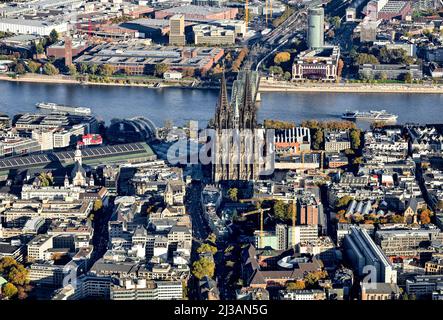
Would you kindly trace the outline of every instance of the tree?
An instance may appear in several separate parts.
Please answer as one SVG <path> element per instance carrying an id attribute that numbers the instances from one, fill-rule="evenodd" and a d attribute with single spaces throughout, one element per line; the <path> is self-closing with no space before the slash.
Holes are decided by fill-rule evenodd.
<path id="1" fill-rule="evenodd" d="M 247 47 L 245 47 L 241 49 L 237 57 L 233 63 L 232 64 L 232 71 L 237 72 L 238 72 L 244 59 L 245 59 L 249 51 Z"/>
<path id="2" fill-rule="evenodd" d="M 292 76 L 290 72 L 286 71 L 283 76 L 284 78 L 284 80 L 288 81 L 290 80 Z"/>
<path id="3" fill-rule="evenodd" d="M 37 54 L 43 54 L 44 52 L 44 47 L 42 43 L 43 42 L 37 42 L 39 43 L 35 43 L 35 50 Z"/>
<path id="4" fill-rule="evenodd" d="M 286 62 L 288 62 L 290 60 L 291 56 L 289 52 L 279 52 L 275 55 L 274 59 L 274 63 L 276 64 L 280 64 Z"/>
<path id="5" fill-rule="evenodd" d="M 283 73 L 283 69 L 279 66 L 272 66 L 269 68 L 269 72 L 273 75 L 282 75 Z"/>
<path id="6" fill-rule="evenodd" d="M 94 75 L 96 74 L 98 70 L 98 66 L 95 64 L 91 64 L 89 67 L 89 72 Z"/>
<path id="7" fill-rule="evenodd" d="M 238 189 L 236 188 L 230 188 L 228 191 L 228 195 L 230 200 L 233 202 L 237 202 L 238 200 Z"/>
<path id="8" fill-rule="evenodd" d="M 355 157 L 352 162 L 354 165 L 358 165 L 363 163 L 363 158 L 361 157 Z"/>
<path id="9" fill-rule="evenodd" d="M 68 69 L 69 75 L 74 76 L 78 75 L 77 74 L 77 69 L 75 65 L 72 64 L 68 66 Z"/>
<path id="10" fill-rule="evenodd" d="M 337 200 L 337 201 L 335 205 L 336 208 L 343 208 L 348 206 L 349 202 L 353 200 L 353 197 L 346 195 Z"/>
<path id="11" fill-rule="evenodd" d="M 356 58 L 356 62 L 358 65 L 367 64 L 379 64 L 379 62 L 377 58 L 374 55 L 370 54 L 363 53 L 359 53 Z"/>
<path id="12" fill-rule="evenodd" d="M 80 73 L 83 74 L 87 73 L 88 69 L 88 65 L 85 63 L 80 63 L 79 65 Z"/>
<path id="13" fill-rule="evenodd" d="M 38 63 L 33 61 L 29 61 L 28 63 L 28 67 L 31 72 L 33 73 L 37 73 L 39 71 L 41 64 Z"/>
<path id="14" fill-rule="evenodd" d="M 313 142 L 313 149 L 318 150 L 320 150 L 324 141 L 324 135 L 323 131 L 324 130 L 319 129 L 315 130 Z"/>
<path id="15" fill-rule="evenodd" d="M 0 274 L 7 273 L 9 273 L 9 270 L 13 267 L 19 266 L 16 260 L 14 258 L 10 257 L 2 257 L 4 258 L 0 259 Z"/>
<path id="16" fill-rule="evenodd" d="M 8 277 L 9 281 L 15 285 L 23 286 L 29 283 L 28 274 L 29 273 L 27 269 L 21 265 L 20 265 L 16 267 L 12 267 L 10 272 L 8 273 Z"/>
<path id="17" fill-rule="evenodd" d="M 163 74 L 169 70 L 169 66 L 167 64 L 163 63 L 160 63 L 155 65 L 155 75 L 159 76 L 159 77 L 163 76 Z"/>
<path id="18" fill-rule="evenodd" d="M 49 39 L 50 37 L 50 42 L 53 43 L 57 42 L 59 38 L 59 36 L 58 32 L 54 29 L 50 32 Z"/>
<path id="19" fill-rule="evenodd" d="M 59 74 L 59 70 L 52 64 L 48 62 L 43 67 L 43 71 L 46 75 L 50 75 L 50 76 Z"/>
<path id="20" fill-rule="evenodd" d="M 281 200 L 276 200 L 274 203 L 273 208 L 274 216 L 279 219 L 284 221 L 292 219 L 292 204 L 287 204 Z"/>
<path id="21" fill-rule="evenodd" d="M 52 175 L 49 174 L 45 172 L 43 172 L 38 176 L 39 182 L 40 180 L 40 184 L 42 187 L 46 187 L 49 186 L 53 184 L 53 179 Z"/>
<path id="22" fill-rule="evenodd" d="M 9 299 L 14 297 L 18 292 L 18 291 L 17 287 L 13 284 L 8 282 L 8 283 L 5 284 L 2 289 L 2 293 Z"/>
<path id="23" fill-rule="evenodd" d="M 425 209 L 420 212 L 420 217 L 419 217 L 421 224 L 427 224 L 431 223 L 431 219 L 432 213 L 429 209 Z"/>
<path id="24" fill-rule="evenodd" d="M 103 203 L 101 199 L 97 199 L 94 201 L 93 210 L 95 212 L 96 212 L 100 211 L 103 207 Z"/>
<path id="25" fill-rule="evenodd" d="M 107 64 L 104 64 L 99 67 L 98 71 L 101 76 L 110 76 L 114 73 L 114 69 L 111 65 Z"/>
<path id="26" fill-rule="evenodd" d="M 306 285 L 304 281 L 302 280 L 297 280 L 299 281 L 292 282 L 288 282 L 286 285 L 286 289 L 289 290 L 302 290 L 306 288 Z"/>
<path id="27" fill-rule="evenodd" d="M 327 273 L 324 271 L 312 271 L 314 272 L 309 272 L 304 278 L 305 284 L 306 282 L 307 287 L 312 288 L 317 286 L 319 281 L 326 278 L 327 277 Z"/>
<path id="28" fill-rule="evenodd" d="M 350 136 L 352 149 L 356 150 L 360 148 L 361 142 L 361 137 L 360 139 L 361 134 L 360 130 L 356 129 L 354 129 L 350 131 Z"/>
<path id="29" fill-rule="evenodd" d="M 341 79 L 343 69 L 344 67 L 344 63 L 342 59 L 339 59 L 338 63 L 337 64 L 337 79 L 338 81 L 340 77 Z"/>
<path id="30" fill-rule="evenodd" d="M 403 79 L 405 83 L 412 83 L 412 77 L 411 73 L 408 72 L 403 75 Z"/>
<path id="31" fill-rule="evenodd" d="M 207 241 L 213 243 L 215 243 L 217 239 L 216 235 L 214 233 L 210 233 L 212 234 L 209 234 L 206 240 Z"/>
<path id="32" fill-rule="evenodd" d="M 393 223 L 404 223 L 405 220 L 403 216 L 398 214 L 397 214 L 390 216 L 390 222 Z"/>
<path id="33" fill-rule="evenodd" d="M 209 258 L 203 257 L 193 263 L 192 268 L 192 273 L 196 278 L 200 280 L 204 277 L 207 276 L 211 278 L 213 277 L 215 269 L 215 263 L 211 260 Z"/>
<path id="34" fill-rule="evenodd" d="M 341 24 L 341 18 L 339 16 L 335 16 L 331 18 L 331 23 L 336 29 L 340 28 Z"/>
<path id="35" fill-rule="evenodd" d="M 386 72 L 383 72 L 381 73 L 379 78 L 381 79 L 379 80 L 386 81 L 388 78 L 388 76 Z"/>
<path id="36" fill-rule="evenodd" d="M 25 67 L 23 63 L 19 62 L 20 63 L 17 63 L 14 70 L 16 74 L 18 74 L 22 75 L 26 73 L 26 71 Z"/>
<path id="37" fill-rule="evenodd" d="M 202 253 L 208 253 L 215 254 L 217 252 L 217 248 L 216 247 L 206 243 L 204 243 L 197 249 L 197 253 L 201 254 Z"/>

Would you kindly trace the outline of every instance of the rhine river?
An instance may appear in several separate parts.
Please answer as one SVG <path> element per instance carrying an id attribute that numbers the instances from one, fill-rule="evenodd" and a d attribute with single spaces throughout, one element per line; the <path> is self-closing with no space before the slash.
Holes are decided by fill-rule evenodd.
<path id="1" fill-rule="evenodd" d="M 202 126 L 213 116 L 218 93 L 217 90 L 184 89 L 174 88 L 154 89 L 139 87 L 96 86 L 23 83 L 0 81 L 0 111 L 11 115 L 22 112 L 31 112 L 36 110 L 35 106 L 36 102 L 53 102 L 67 105 L 88 107 L 92 109 L 99 119 L 105 120 L 108 124 L 112 118 L 129 118 L 135 116 L 143 116 L 152 120 L 156 125 L 161 126 L 165 120 L 171 120 L 177 125 L 183 125 L 189 120 L 198 120 Z M 307 119 L 328 120 L 339 120 L 341 114 L 347 110 L 357 110 L 361 111 L 376 110 L 384 110 L 399 115 L 398 123 L 414 122 L 424 124 L 443 123 L 443 94 L 418 94 L 336 93 L 273 93 L 261 93 L 262 100 L 259 104 L 258 115 L 259 121 L 266 119 L 293 120 L 297 123 Z"/>

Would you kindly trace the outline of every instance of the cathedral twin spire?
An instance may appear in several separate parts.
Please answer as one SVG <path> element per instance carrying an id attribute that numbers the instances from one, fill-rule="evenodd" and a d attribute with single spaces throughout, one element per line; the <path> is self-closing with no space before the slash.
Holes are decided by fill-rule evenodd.
<path id="1" fill-rule="evenodd" d="M 231 129 L 235 128 L 242 129 L 254 129 L 256 126 L 256 114 L 255 103 L 252 94 L 252 89 L 250 76 L 250 72 L 248 70 L 245 75 L 245 79 L 243 82 L 243 97 L 242 97 L 238 115 L 235 114 L 234 106 L 229 103 L 226 84 L 226 81 L 224 73 L 222 75 L 219 96 L 215 117 L 215 125 L 216 129 Z"/>

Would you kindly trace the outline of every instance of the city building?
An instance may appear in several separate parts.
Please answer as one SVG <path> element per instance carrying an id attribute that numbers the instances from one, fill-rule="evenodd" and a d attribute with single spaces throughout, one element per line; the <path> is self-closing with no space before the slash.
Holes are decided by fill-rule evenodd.
<path id="1" fill-rule="evenodd" d="M 18 34 L 44 36 L 49 36 L 52 30 L 55 30 L 59 33 L 64 33 L 67 31 L 68 25 L 66 22 L 54 22 L 41 20 L 27 19 L 20 19 L 2 18 L 0 21 L 0 30 L 1 32 Z"/>
<path id="2" fill-rule="evenodd" d="M 235 44 L 235 34 L 234 30 L 224 29 L 226 28 L 211 25 L 203 24 L 199 24 L 192 27 L 194 35 L 194 42 L 197 46 L 199 44 L 216 45 L 216 46 L 223 45 L 231 45 Z"/>
<path id="3" fill-rule="evenodd" d="M 344 246 L 346 254 L 357 273 L 361 276 L 368 272 L 370 276 L 375 278 L 377 282 L 390 283 L 397 283 L 397 273 L 390 261 L 379 247 L 374 242 L 366 230 L 355 226 L 351 226 L 349 234 L 344 237 Z M 373 268 L 373 270 L 369 270 L 369 268 Z"/>
<path id="4" fill-rule="evenodd" d="M 162 63 L 168 65 L 171 70 L 181 71 L 189 68 L 194 70 L 199 73 L 204 73 L 210 70 L 214 64 L 218 62 L 224 55 L 224 51 L 222 48 L 200 47 L 181 47 L 152 45 L 146 44 L 138 42 L 126 42 L 102 44 L 95 47 L 73 61 L 76 64 L 84 63 L 88 65 L 96 65 L 98 66 L 106 64 L 112 66 L 115 72 L 125 72 L 125 74 L 152 74 L 155 70 L 155 65 Z"/>
<path id="5" fill-rule="evenodd" d="M 400 297 L 401 291 L 397 284 L 393 283 L 369 283 L 365 282 L 361 284 L 361 300 L 398 300 Z"/>
<path id="6" fill-rule="evenodd" d="M 185 36 L 184 32 L 185 28 L 185 23 L 184 16 L 182 15 L 177 14 L 170 17 L 169 20 L 170 27 L 169 34 L 169 44 L 172 45 L 184 46 L 185 44 Z"/>
<path id="7" fill-rule="evenodd" d="M 335 81 L 338 76 L 338 64 L 340 56 L 340 51 L 338 46 L 326 47 L 322 45 L 321 48 L 307 50 L 299 53 L 294 61 L 292 68 L 292 80 L 296 81 L 312 79 L 312 80 Z"/>
<path id="8" fill-rule="evenodd" d="M 329 131 L 325 132 L 325 138 L 324 147 L 326 152 L 337 153 L 351 148 L 351 144 L 350 140 L 349 133 L 346 129 L 342 131 Z"/>
<path id="9" fill-rule="evenodd" d="M 179 14 L 183 15 L 187 21 L 192 20 L 214 20 L 231 19 L 235 19 L 238 12 L 238 8 L 228 7 L 213 7 L 205 6 L 187 5 L 179 6 L 157 11 L 155 13 L 155 19 L 162 19 L 170 17 L 174 15 Z"/>
<path id="10" fill-rule="evenodd" d="M 384 78 L 394 80 L 405 80 L 406 75 L 409 74 L 412 80 L 421 79 L 423 78 L 423 73 L 421 67 L 418 65 L 391 64 L 364 64 L 359 66 L 359 73 L 360 77 L 367 79 L 382 79 Z"/>
<path id="11" fill-rule="evenodd" d="M 324 47 L 324 9 L 321 7 L 317 8 L 310 8 L 308 11 L 308 23 L 307 40 L 309 49 L 318 49 Z"/>

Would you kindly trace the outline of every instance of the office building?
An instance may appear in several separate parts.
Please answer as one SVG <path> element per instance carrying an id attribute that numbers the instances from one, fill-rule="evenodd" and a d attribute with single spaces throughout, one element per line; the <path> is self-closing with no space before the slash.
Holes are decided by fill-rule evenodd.
<path id="1" fill-rule="evenodd" d="M 368 273 L 373 277 L 375 277 L 377 282 L 390 283 L 397 283 L 397 273 L 390 261 L 379 247 L 374 242 L 366 230 L 355 226 L 351 226 L 349 234 L 345 236 L 344 243 L 345 252 L 349 260 L 358 274 L 362 276 Z M 372 267 L 372 270 L 368 269 L 368 266 Z"/>
<path id="2" fill-rule="evenodd" d="M 169 44 L 172 45 L 184 46 L 185 44 L 185 33 L 184 35 L 185 24 L 184 15 L 177 14 L 169 18 L 170 31 L 169 32 Z"/>
<path id="3" fill-rule="evenodd" d="M 304 80 L 308 80 L 336 81 L 338 74 L 338 64 L 340 56 L 340 50 L 338 46 L 332 46 L 326 47 L 322 46 L 323 48 L 311 49 L 304 51 L 297 55 L 292 67 L 292 80 L 297 81 Z"/>
<path id="4" fill-rule="evenodd" d="M 18 19 L 2 18 L 0 21 L 0 31 L 2 32 L 18 34 L 22 34 L 29 35 L 27 34 L 42 36 L 49 36 L 52 30 L 55 30 L 59 33 L 65 33 L 68 27 L 66 22 L 53 22 L 41 20 L 27 19 Z"/>
<path id="5" fill-rule="evenodd" d="M 224 29 L 226 28 L 210 25 L 204 24 L 200 24 L 193 27 L 194 39 L 194 44 L 221 45 L 231 45 L 235 44 L 235 35 L 234 30 Z"/>
<path id="6" fill-rule="evenodd" d="M 320 7 L 321 8 L 312 8 L 308 10 L 308 23 L 307 40 L 309 49 L 318 49 L 324 47 L 324 9 Z"/>

